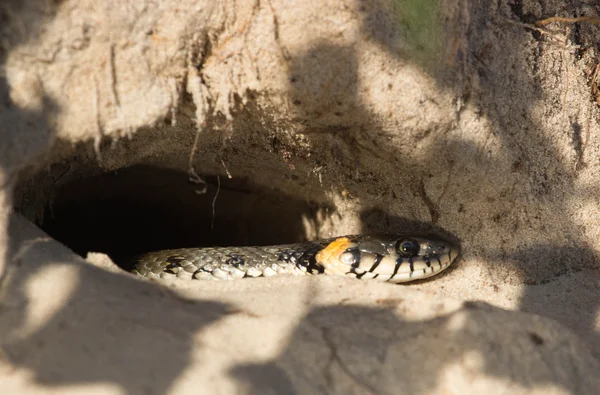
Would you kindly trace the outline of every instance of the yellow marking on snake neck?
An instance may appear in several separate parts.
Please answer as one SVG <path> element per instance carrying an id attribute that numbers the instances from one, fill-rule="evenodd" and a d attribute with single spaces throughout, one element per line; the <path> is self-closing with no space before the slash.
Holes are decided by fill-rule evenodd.
<path id="1" fill-rule="evenodd" d="M 315 255 L 316 263 L 322 266 L 326 274 L 333 275 L 345 275 L 349 270 L 348 265 L 341 263 L 339 260 L 340 255 L 347 249 L 355 246 L 356 244 L 351 242 L 347 237 L 340 237 L 330 243 Z"/>

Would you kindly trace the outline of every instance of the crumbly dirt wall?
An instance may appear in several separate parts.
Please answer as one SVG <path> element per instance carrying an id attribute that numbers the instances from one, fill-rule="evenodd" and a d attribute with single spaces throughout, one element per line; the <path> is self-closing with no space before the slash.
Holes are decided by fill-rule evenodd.
<path id="1" fill-rule="evenodd" d="M 445 393 L 593 393 L 598 387 L 600 309 L 600 185 L 598 9 L 594 2 L 524 1 L 304 1 L 25 1 L 0 3 L 0 392 L 9 394 L 92 393 L 104 394 L 327 393 Z M 112 266 L 127 254 L 172 246 L 293 242 L 309 238 L 373 231 L 427 231 L 461 242 L 462 255 L 452 268 L 431 280 L 405 286 L 327 278 L 274 278 L 253 281 L 159 285 L 141 281 Z"/>

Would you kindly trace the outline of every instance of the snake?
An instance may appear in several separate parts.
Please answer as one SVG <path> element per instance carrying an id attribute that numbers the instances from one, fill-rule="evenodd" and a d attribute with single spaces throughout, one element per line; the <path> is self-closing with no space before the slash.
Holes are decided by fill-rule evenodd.
<path id="1" fill-rule="evenodd" d="M 447 241 L 435 238 L 397 234 L 359 234 L 290 244 L 265 246 L 179 248 L 143 253 L 133 258 L 130 270 L 133 274 L 155 279 L 175 278 L 193 280 L 228 280 L 259 277 L 269 277 L 280 274 L 301 275 L 323 274 L 377 280 L 395 283 L 402 283 L 433 276 L 448 268 L 459 254 L 459 247 Z"/>

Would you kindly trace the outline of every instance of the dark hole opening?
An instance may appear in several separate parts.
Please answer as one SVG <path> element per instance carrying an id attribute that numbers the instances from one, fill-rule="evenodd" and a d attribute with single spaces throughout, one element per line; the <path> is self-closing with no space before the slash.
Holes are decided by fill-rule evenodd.
<path id="1" fill-rule="evenodd" d="M 313 218 L 319 205 L 272 190 L 260 189 L 246 180 L 221 177 L 219 193 L 215 201 L 218 182 L 216 177 L 204 177 L 207 184 L 206 194 L 197 194 L 203 186 L 190 183 L 186 173 L 155 167 L 138 165 L 114 172 L 68 182 L 53 192 L 52 202 L 46 208 L 41 228 L 54 238 L 66 245 L 79 255 L 84 256 L 89 252 L 104 252 L 123 269 L 128 269 L 128 262 L 133 255 L 143 252 L 172 248 L 218 245 L 263 245 L 295 242 L 305 240 L 306 232 L 302 218 Z"/>

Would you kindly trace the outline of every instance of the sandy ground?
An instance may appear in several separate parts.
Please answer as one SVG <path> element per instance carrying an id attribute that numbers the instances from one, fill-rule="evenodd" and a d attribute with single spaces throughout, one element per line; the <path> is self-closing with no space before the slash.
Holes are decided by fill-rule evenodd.
<path id="1" fill-rule="evenodd" d="M 486 2 L 380 1 L 267 2 L 203 1 L 46 2 L 32 0 L 0 4 L 0 380 L 1 394 L 239 394 L 389 394 L 508 393 L 597 394 L 600 347 L 599 306 L 600 194 L 597 25 L 587 22 L 534 24 L 547 17 L 596 16 L 598 10 L 584 2 L 573 8 L 557 1 Z M 114 265 L 133 252 L 189 245 L 275 243 L 370 231 L 427 231 L 461 242 L 462 254 L 452 269 L 430 280 L 404 286 L 331 278 L 275 278 L 230 282 L 158 284 L 134 278 Z"/>

